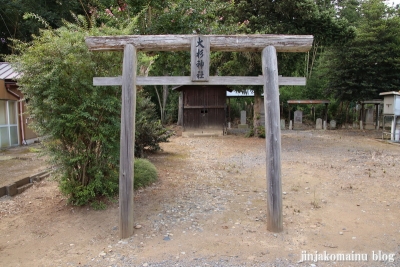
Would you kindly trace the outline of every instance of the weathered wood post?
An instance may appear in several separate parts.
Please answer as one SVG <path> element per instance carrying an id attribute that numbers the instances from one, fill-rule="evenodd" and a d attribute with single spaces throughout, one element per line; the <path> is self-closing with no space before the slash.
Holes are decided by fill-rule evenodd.
<path id="1" fill-rule="evenodd" d="M 127 44 L 124 49 L 123 67 L 122 76 L 122 99 L 121 122 L 120 153 L 120 165 L 119 188 L 119 216 L 120 238 L 122 239 L 127 238 L 133 235 L 134 222 L 133 219 L 133 211 L 134 193 L 133 189 L 134 177 L 134 154 L 135 132 L 135 121 L 136 99 L 136 48 L 131 44 Z"/>
<path id="2" fill-rule="evenodd" d="M 262 54 L 262 64 L 264 80 L 264 98 L 265 120 L 266 157 L 267 198 L 267 230 L 274 232 L 280 232 L 283 230 L 282 207 L 282 196 L 281 173 L 281 137 L 279 107 L 278 67 L 277 62 L 276 50 L 274 46 L 269 46 L 264 48 Z"/>
<path id="3" fill-rule="evenodd" d="M 178 118 L 177 125 L 182 126 L 183 126 L 183 92 L 180 92 L 179 96 L 178 107 Z"/>

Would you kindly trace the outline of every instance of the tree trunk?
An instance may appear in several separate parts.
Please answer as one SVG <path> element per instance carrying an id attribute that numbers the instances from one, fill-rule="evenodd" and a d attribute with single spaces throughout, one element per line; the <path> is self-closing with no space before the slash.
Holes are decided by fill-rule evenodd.
<path id="1" fill-rule="evenodd" d="M 350 102 L 347 102 L 347 103 L 345 110 L 346 114 L 345 121 L 345 125 L 347 129 L 348 120 L 349 110 L 349 106 Z"/>
<path id="2" fill-rule="evenodd" d="M 253 122 L 254 134 L 257 135 L 258 135 L 258 128 L 261 124 L 261 111 L 263 107 L 261 93 L 255 90 L 254 93 L 254 99 L 253 114 L 254 114 L 253 118 Z"/>
<path id="3" fill-rule="evenodd" d="M 162 99 L 161 97 L 160 99 L 160 95 L 159 93 L 156 86 L 154 86 L 158 99 L 160 110 L 160 116 L 161 122 L 164 126 L 165 122 L 165 111 L 167 100 L 167 96 L 168 98 L 169 92 L 168 85 L 163 85 Z"/>
<path id="4" fill-rule="evenodd" d="M 342 115 L 343 105 L 343 101 L 341 101 L 340 104 L 340 106 L 338 114 L 337 113 L 337 118 L 340 118 L 341 120 Z"/>

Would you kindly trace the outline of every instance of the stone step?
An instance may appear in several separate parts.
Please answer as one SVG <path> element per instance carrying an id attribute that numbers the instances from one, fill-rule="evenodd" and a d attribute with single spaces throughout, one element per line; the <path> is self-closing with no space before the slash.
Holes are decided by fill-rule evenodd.
<path id="1" fill-rule="evenodd" d="M 51 171 L 44 171 L 39 173 L 32 176 L 23 178 L 7 186 L 0 188 L 0 197 L 6 195 L 10 196 L 14 196 L 23 192 L 27 189 L 33 185 L 33 183 L 42 181 L 45 178 L 49 177 L 51 173 Z"/>
<path id="2" fill-rule="evenodd" d="M 25 185 L 17 188 L 17 194 L 19 194 L 25 191 L 25 190 L 29 188 L 34 184 L 31 183 L 29 183 Z"/>
<path id="3" fill-rule="evenodd" d="M 182 132 L 182 137 L 215 137 L 222 136 L 223 134 L 222 129 L 221 131 L 203 132 L 197 131 L 199 132 Z"/>
<path id="4" fill-rule="evenodd" d="M 197 137 L 215 137 L 220 136 L 216 133 L 196 133 L 192 136 Z"/>
<path id="5" fill-rule="evenodd" d="M 51 173 L 50 171 L 45 171 L 30 177 L 30 181 L 31 183 L 43 181 L 42 180 L 45 178 L 49 177 Z"/>

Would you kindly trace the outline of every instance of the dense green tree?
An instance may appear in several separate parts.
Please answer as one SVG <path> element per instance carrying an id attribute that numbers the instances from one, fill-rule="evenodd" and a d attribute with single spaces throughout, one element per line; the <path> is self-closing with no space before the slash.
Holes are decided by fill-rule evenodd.
<path id="1" fill-rule="evenodd" d="M 217 0 L 211 1 L 202 0 L 196 1 L 135 1 L 136 5 L 132 9 L 137 18 L 139 29 L 132 34 L 191 34 L 195 33 L 204 34 L 223 34 L 232 33 L 238 26 L 231 27 L 232 24 L 226 21 L 230 18 L 230 11 L 233 7 L 232 2 L 222 1 Z M 180 52 L 158 52 L 150 69 L 148 74 L 152 76 L 186 76 L 190 75 L 190 53 L 184 51 Z M 178 93 L 171 90 L 172 86 L 148 86 L 144 88 L 154 103 L 159 103 L 158 110 L 164 123 L 177 118 Z M 165 103 L 163 97 L 168 96 L 169 100 Z M 217 71 L 213 68 L 214 73 Z"/>
<path id="2" fill-rule="evenodd" d="M 228 34 L 231 27 L 230 19 L 233 17 L 230 14 L 234 7 L 233 2 L 228 1 L 216 0 L 209 1 L 205 0 L 191 1 L 177 0 L 175 1 L 145 1 L 147 5 L 142 5 L 143 9 L 134 8 L 137 11 L 140 29 L 140 34 L 216 34 L 221 33 Z"/>
<path id="3" fill-rule="evenodd" d="M 329 91 L 342 100 L 365 100 L 377 98 L 380 92 L 397 90 L 400 86 L 400 17 L 397 10 L 384 4 L 381 0 L 370 0 L 361 3 L 361 17 L 356 38 L 342 46 L 338 46 L 326 57 L 327 61 L 326 68 L 330 68 L 329 77 Z"/>
<path id="4" fill-rule="evenodd" d="M 330 45 L 337 42 L 342 42 L 347 38 L 352 38 L 353 34 L 353 30 L 349 28 L 346 20 L 337 18 L 334 6 L 328 1 L 320 1 L 306 0 L 294 1 L 252 0 L 242 0 L 237 2 L 237 7 L 235 10 L 235 16 L 238 22 L 247 23 L 248 32 L 255 33 L 280 34 L 310 34 L 314 36 L 314 53 L 316 53 L 318 48 Z M 279 73 L 285 76 L 297 74 L 298 75 L 308 76 L 304 71 L 304 55 L 297 53 L 281 53 L 278 55 L 279 69 Z M 315 57 L 309 57 L 311 67 Z"/>
<path id="5" fill-rule="evenodd" d="M 360 9 L 361 1 L 359 0 L 341 0 L 343 1 L 338 1 L 337 5 L 338 15 L 341 18 L 343 18 L 347 20 L 350 24 L 350 25 L 357 26 L 359 21 L 361 17 Z"/>
<path id="6" fill-rule="evenodd" d="M 129 0 L 80 0 L 76 1 L 58 0 L 54 1 L 38 0 L 0 0 L 0 60 L 3 60 L 1 54 L 12 54 L 11 39 L 17 39 L 24 42 L 32 40 L 32 34 L 39 34 L 39 29 L 43 26 L 39 20 L 28 20 L 24 19 L 24 14 L 29 13 L 34 14 L 46 21 L 50 27 L 55 28 L 63 26 L 63 20 L 73 21 L 73 14 L 80 15 L 84 15 L 89 22 L 95 17 L 97 23 L 106 23 L 113 24 L 117 19 L 110 20 L 111 15 L 117 18 L 122 16 L 129 17 Z M 104 13 L 107 9 L 110 13 Z"/>
<path id="7" fill-rule="evenodd" d="M 235 2 L 236 8 L 233 16 L 247 33 L 284 34 L 310 34 L 314 36 L 314 42 L 313 47 L 310 52 L 305 54 L 299 53 L 278 53 L 278 62 L 279 74 L 285 76 L 304 76 L 309 78 L 323 49 L 336 43 L 342 43 L 347 39 L 351 39 L 354 35 L 354 29 L 350 27 L 346 19 L 343 19 L 337 16 L 333 4 L 329 1 L 320 1 L 306 0 L 294 1 L 252 0 L 241 0 Z M 252 76 L 261 75 L 261 58 L 259 53 L 225 53 L 220 55 L 219 62 L 220 66 L 219 71 L 225 75 L 250 75 Z M 299 95 L 298 92 L 305 92 L 304 88 L 291 87 L 281 88 L 282 96 L 289 98 L 296 97 L 295 94 Z M 255 93 L 254 108 L 255 114 L 260 108 L 262 87 L 252 87 Z M 254 123 L 255 130 L 259 123 L 256 119 Z M 244 87 L 239 87 L 234 90 L 240 90 Z"/>
<path id="8" fill-rule="evenodd" d="M 22 16 L 26 13 L 34 13 L 43 18 L 51 27 L 56 28 L 62 26 L 62 20 L 65 19 L 71 21 L 72 18 L 71 11 L 79 14 L 81 10 L 81 4 L 77 1 L 52 1 L 40 0 L 36 1 L 16 0 L 11 1 L 9 0 L 0 0 L 0 23 L 1 27 L 0 38 L 2 38 L 0 44 L 1 49 L 0 54 L 9 54 L 13 51 L 10 50 L 11 39 L 17 39 L 23 41 L 30 41 L 32 34 L 39 34 L 39 28 L 42 26 L 40 22 L 36 20 L 25 20 Z"/>
<path id="9" fill-rule="evenodd" d="M 146 5 L 142 2 L 137 0 L 144 9 L 137 9 L 141 34 L 242 34 L 264 33 L 283 34 L 313 34 L 315 38 L 315 45 L 313 51 L 306 58 L 310 63 L 305 62 L 304 54 L 296 53 L 279 53 L 279 73 L 288 76 L 308 76 L 317 57 L 317 53 L 321 47 L 327 46 L 353 36 L 353 30 L 349 28 L 346 20 L 337 18 L 333 5 L 328 1 L 313 1 L 309 0 L 295 1 L 259 1 L 255 0 L 225 1 L 201 1 L 151 1 Z M 261 74 L 261 57 L 259 53 L 211 53 L 211 75 L 237 75 L 256 76 Z M 190 75 L 190 57 L 189 53 L 182 52 L 180 53 L 159 53 L 150 72 L 151 75 Z M 259 95 L 263 87 L 252 87 Z M 244 86 L 232 88 L 236 90 L 250 89 Z M 157 102 L 157 96 L 153 93 L 152 100 Z M 152 87 L 145 90 L 155 92 Z"/>

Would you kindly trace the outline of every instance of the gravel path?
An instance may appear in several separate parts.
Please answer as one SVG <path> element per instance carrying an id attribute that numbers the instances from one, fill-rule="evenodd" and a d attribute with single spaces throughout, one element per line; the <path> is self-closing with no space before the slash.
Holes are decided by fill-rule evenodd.
<path id="1" fill-rule="evenodd" d="M 188 155 L 181 160 L 185 167 L 181 170 L 184 174 L 179 171 L 174 172 L 170 169 L 166 175 L 180 189 L 173 193 L 173 200 L 162 203 L 162 212 L 146 217 L 151 223 L 152 235 L 148 234 L 142 240 L 156 238 L 161 235 L 166 242 L 173 240 L 176 229 L 181 229 L 186 235 L 200 235 L 207 231 L 204 221 L 217 221 L 216 217 L 221 216 L 227 212 L 232 212 L 232 203 L 240 201 L 242 204 L 238 212 L 247 214 L 246 219 L 242 218 L 242 222 L 235 222 L 235 218 L 229 219 L 228 224 L 242 226 L 244 220 L 258 221 L 265 225 L 265 212 L 259 212 L 253 203 L 265 202 L 265 188 L 254 190 L 240 177 L 244 175 L 252 176 L 255 169 L 263 169 L 265 164 L 265 148 L 262 141 L 255 140 L 256 146 L 252 144 L 245 148 L 241 144 L 236 147 L 228 140 L 229 145 L 225 146 L 226 139 L 199 139 L 180 139 L 174 142 L 188 151 Z M 327 135 L 309 131 L 305 132 L 290 132 L 283 135 L 282 161 L 290 166 L 284 171 L 283 180 L 291 177 L 291 164 L 302 164 L 312 169 L 325 169 L 335 177 L 333 181 L 322 184 L 321 188 L 330 191 L 329 186 L 336 183 L 357 181 L 360 169 L 371 160 L 378 167 L 393 164 L 398 156 L 398 152 L 382 151 L 377 150 L 374 145 L 360 148 L 349 138 L 346 145 L 335 147 L 335 142 L 339 142 L 342 137 L 333 134 Z M 398 259 L 394 262 L 359 262 L 342 264 L 338 262 L 299 262 L 299 253 L 289 254 L 289 257 L 259 260 L 249 257 L 247 261 L 238 255 L 223 255 L 217 251 L 208 257 L 195 257 L 197 250 L 191 253 L 183 252 L 178 256 L 165 256 L 166 259 L 159 261 L 146 260 L 141 262 L 135 256 L 131 258 L 115 254 L 112 259 L 105 257 L 94 259 L 95 264 L 89 266 L 266 266 L 400 266 Z M 243 227 L 245 232 L 260 232 L 261 228 L 248 225 Z M 343 168 L 343 160 L 353 165 L 348 168 Z M 278 237 L 277 234 L 266 232 L 265 235 Z M 143 253 L 145 246 L 141 249 L 136 249 L 138 254 Z M 217 146 L 223 147 L 223 151 L 218 151 Z M 182 251 L 191 249 L 182 247 Z"/>
<path id="2" fill-rule="evenodd" d="M 398 167 L 400 155 L 400 146 L 386 144 L 375 139 L 380 132 L 339 131 L 282 131 L 282 170 L 284 230 L 281 234 L 267 231 L 266 222 L 265 139 L 230 136 L 211 138 L 173 138 L 170 143 L 162 144 L 164 151 L 148 157 L 156 165 L 159 175 L 159 181 L 151 186 L 135 192 L 134 220 L 137 227 L 133 237 L 121 241 L 118 237 L 118 203 L 111 203 L 107 210 L 97 211 L 89 207 L 73 207 L 67 206 L 54 181 L 44 181 L 14 198 L 0 200 L 0 265 L 9 266 L 85 266 L 89 267 L 148 266 L 296 266 L 304 267 L 335 266 L 400 266 L 400 183 Z M 327 251 L 327 253 L 368 253 L 368 262 L 299 262 L 303 251 L 310 253 Z M 372 250 L 387 253 L 394 253 L 394 262 L 374 261 L 371 256 Z"/>

